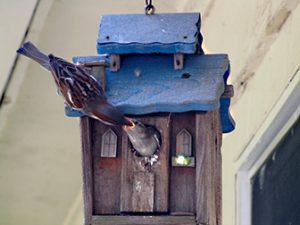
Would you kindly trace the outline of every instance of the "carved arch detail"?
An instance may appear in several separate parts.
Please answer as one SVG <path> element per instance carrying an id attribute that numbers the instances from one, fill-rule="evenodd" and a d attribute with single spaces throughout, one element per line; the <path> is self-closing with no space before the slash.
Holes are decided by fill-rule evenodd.
<path id="1" fill-rule="evenodd" d="M 190 133 L 185 129 L 182 129 L 176 136 L 176 155 L 181 154 L 183 154 L 187 156 L 192 156 L 192 137 Z"/>
<path id="2" fill-rule="evenodd" d="M 101 151 L 101 157 L 116 157 L 117 155 L 117 140 L 118 138 L 116 134 L 112 129 L 108 129 L 102 136 Z"/>

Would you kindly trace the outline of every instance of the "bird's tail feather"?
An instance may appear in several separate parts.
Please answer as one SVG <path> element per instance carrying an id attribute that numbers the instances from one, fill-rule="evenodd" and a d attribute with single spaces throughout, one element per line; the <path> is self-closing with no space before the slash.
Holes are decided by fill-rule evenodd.
<path id="1" fill-rule="evenodd" d="M 48 70 L 50 70 L 50 67 L 49 60 L 48 56 L 43 53 L 36 47 L 30 42 L 25 42 L 17 51 L 17 53 L 20 54 L 24 55 L 32 59 Z"/>

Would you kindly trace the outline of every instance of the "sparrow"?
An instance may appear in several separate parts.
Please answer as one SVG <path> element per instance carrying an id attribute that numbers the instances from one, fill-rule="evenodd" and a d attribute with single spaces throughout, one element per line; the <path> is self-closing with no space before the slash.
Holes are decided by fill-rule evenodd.
<path id="1" fill-rule="evenodd" d="M 141 122 L 137 120 L 130 120 L 135 124 L 132 126 L 123 126 L 123 128 L 127 134 L 133 148 L 133 150 L 137 152 L 138 156 L 148 158 L 149 162 L 151 163 L 151 157 L 154 156 L 153 160 L 158 158 L 154 155 L 159 151 L 161 144 L 161 136 L 159 132 L 155 127 L 150 125 L 146 125 Z"/>
<path id="2" fill-rule="evenodd" d="M 100 82 L 95 79 L 87 70 L 78 65 L 75 65 L 61 58 L 57 57 L 52 54 L 47 55 L 42 52 L 30 42 L 26 42 L 17 51 L 18 54 L 24 55 L 37 62 L 43 67 L 51 72 L 55 82 L 59 94 L 64 98 L 67 105 L 74 109 L 82 112 L 86 115 L 99 121 L 107 125 L 114 126 L 126 126 L 128 130 L 134 125 L 132 121 L 124 116 L 119 110 L 108 102 Z"/>

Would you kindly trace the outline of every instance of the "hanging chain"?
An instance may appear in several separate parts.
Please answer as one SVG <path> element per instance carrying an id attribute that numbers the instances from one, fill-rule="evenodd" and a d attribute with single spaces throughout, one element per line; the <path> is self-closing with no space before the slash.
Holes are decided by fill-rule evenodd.
<path id="1" fill-rule="evenodd" d="M 145 0 L 146 5 L 145 6 L 145 14 L 148 15 L 153 15 L 155 11 L 155 8 L 152 4 L 152 0 Z"/>

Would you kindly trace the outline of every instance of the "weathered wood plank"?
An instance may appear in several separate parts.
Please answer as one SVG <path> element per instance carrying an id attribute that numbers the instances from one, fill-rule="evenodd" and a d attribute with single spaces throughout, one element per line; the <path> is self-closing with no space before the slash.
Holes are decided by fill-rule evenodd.
<path id="1" fill-rule="evenodd" d="M 207 167 L 207 165 L 209 158 L 207 142 L 209 141 L 208 137 L 209 129 L 209 122 L 210 116 L 206 114 L 196 114 L 196 144 L 197 148 L 196 155 L 196 186 L 200 188 L 196 192 L 196 219 L 197 223 L 202 224 L 208 224 L 209 220 L 209 211 L 207 203 L 208 193 L 209 188 L 207 183 L 210 176 L 210 172 Z"/>
<path id="2" fill-rule="evenodd" d="M 91 119 L 85 116 L 80 118 L 81 141 L 82 145 L 82 160 L 83 188 L 83 192 L 84 214 L 84 223 L 85 225 L 89 225 L 92 223 L 93 205 L 93 175 L 92 154 L 91 132 Z"/>
<path id="3" fill-rule="evenodd" d="M 221 148 L 220 114 L 216 111 L 204 113 L 196 113 L 196 144 L 197 148 L 196 155 L 196 186 L 198 187 L 196 191 L 196 219 L 199 224 L 221 225 L 221 163 L 220 146 Z"/>
<path id="4" fill-rule="evenodd" d="M 221 225 L 222 223 L 222 155 L 221 151 L 222 141 L 222 129 L 221 124 L 220 113 L 216 112 L 215 113 L 215 122 L 216 120 L 215 129 L 215 134 L 216 140 L 215 138 L 216 147 L 215 145 L 216 153 L 216 191 L 216 209 L 217 209 L 216 213 L 217 221 L 217 225 Z"/>
<path id="5" fill-rule="evenodd" d="M 146 171 L 144 172 L 134 172 L 133 178 L 132 203 L 132 210 L 135 212 L 153 212 L 154 210 L 154 189 L 155 175 L 150 172 Z"/>
<path id="6" fill-rule="evenodd" d="M 101 87 L 102 85 L 103 90 L 105 90 L 106 84 L 105 66 L 101 65 L 102 66 L 92 66 L 92 70 L 91 72 L 97 80 L 101 82 Z"/>
<path id="7" fill-rule="evenodd" d="M 159 154 L 159 162 L 153 166 L 152 171 L 155 175 L 154 212 L 168 212 L 168 198 L 169 176 L 169 132 L 168 121 L 169 121 L 167 116 L 151 116 L 139 118 L 143 123 L 156 126 L 160 133 L 162 138 L 162 142 Z M 137 157 L 134 157 L 131 151 L 129 144 L 128 137 L 124 133 L 122 145 L 124 145 L 122 155 L 122 161 L 121 196 L 121 212 L 135 212 L 132 205 L 133 189 L 133 181 L 135 172 L 145 172 L 145 168 L 140 165 Z"/>
<path id="8" fill-rule="evenodd" d="M 120 214 L 120 190 L 121 180 L 120 176 L 121 170 L 121 165 L 122 161 L 120 156 L 121 152 L 122 145 L 121 136 L 122 138 L 122 133 L 121 129 L 104 125 L 97 121 L 93 120 L 94 122 L 92 128 L 92 147 L 93 151 L 94 173 L 94 214 L 98 215 L 107 214 Z M 101 153 L 102 135 L 104 133 L 111 128 L 117 136 L 117 158 L 105 158 L 101 157 Z"/>
<path id="9" fill-rule="evenodd" d="M 173 167 L 172 170 L 171 174 L 170 191 L 170 212 L 174 214 L 174 213 L 181 214 L 181 215 L 188 212 L 190 213 L 194 213 L 195 211 L 195 169 L 193 168 L 181 167 Z"/>
<path id="10" fill-rule="evenodd" d="M 93 216 L 93 225 L 196 225 L 195 217 L 193 216 Z"/>
<path id="11" fill-rule="evenodd" d="M 171 167 L 170 188 L 170 213 L 186 213 L 188 212 L 193 213 L 195 212 L 195 168 Z M 195 112 L 189 112 L 187 113 L 176 113 L 172 114 L 171 119 L 171 141 L 170 139 L 172 156 L 176 155 L 177 144 L 176 135 L 184 129 L 188 131 L 191 136 L 192 145 L 191 152 L 191 156 L 194 156 L 195 152 L 195 145 L 193 145 L 193 141 L 195 141 Z"/>
<path id="12" fill-rule="evenodd" d="M 217 170 L 216 155 L 216 133 L 217 131 L 215 125 L 215 112 L 211 112 L 208 114 L 211 114 L 210 121 L 210 125 L 211 126 L 207 127 L 210 136 L 208 141 L 209 141 L 208 145 L 210 146 L 208 150 L 209 152 L 209 158 L 210 156 L 208 167 L 209 165 L 210 176 L 208 179 L 209 192 L 207 198 L 207 200 L 209 208 L 209 224 L 214 225 L 216 225 L 217 220 L 216 213 L 217 215 L 216 198 L 216 177 L 217 173 L 216 168 Z"/>

